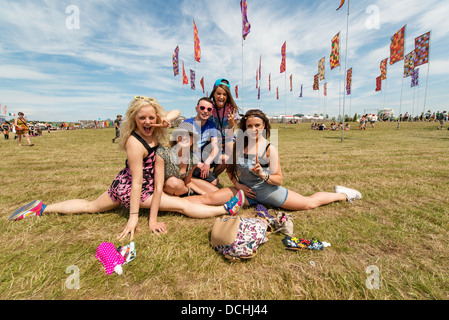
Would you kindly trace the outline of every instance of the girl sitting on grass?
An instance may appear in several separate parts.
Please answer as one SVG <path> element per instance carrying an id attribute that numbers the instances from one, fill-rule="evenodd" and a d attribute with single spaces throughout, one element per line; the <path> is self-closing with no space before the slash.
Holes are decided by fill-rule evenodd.
<path id="1" fill-rule="evenodd" d="M 246 199 L 243 204 L 253 206 L 260 204 L 293 211 L 308 210 L 338 201 L 347 201 L 352 202 L 356 199 L 361 199 L 362 195 L 358 191 L 340 186 L 335 186 L 334 193 L 328 192 L 319 192 L 309 196 L 303 196 L 295 192 L 282 187 L 283 177 L 277 148 L 268 142 L 271 127 L 268 119 L 262 111 L 254 109 L 247 112 L 240 122 L 240 131 L 235 143 L 232 164 L 228 165 L 227 172 L 234 186 L 230 188 L 223 188 L 216 192 L 201 196 L 190 197 L 192 201 L 205 204 L 214 205 L 219 205 L 223 198 L 228 199 L 239 190 L 243 191 Z"/>
<path id="2" fill-rule="evenodd" d="M 139 208 L 146 208 L 151 210 L 149 218 L 149 227 L 153 233 L 166 233 L 166 227 L 164 223 L 157 221 L 158 211 L 173 211 L 181 213 L 193 218 L 206 218 L 226 214 L 236 215 L 244 199 L 243 191 L 239 193 L 224 205 L 215 207 L 198 204 L 194 204 L 183 198 L 167 196 L 163 191 L 164 177 L 164 164 L 160 157 L 156 157 L 156 150 L 160 144 L 166 144 L 167 136 L 167 126 L 180 115 L 179 111 L 172 111 L 166 114 L 160 104 L 154 98 L 137 96 L 131 103 L 126 114 L 126 119 L 121 128 L 119 147 L 127 153 L 126 167 L 119 173 L 112 183 L 111 187 L 95 200 L 91 201 L 79 199 L 66 201 L 46 206 L 42 201 L 36 200 L 16 210 L 9 219 L 14 220 L 19 220 L 32 216 L 40 216 L 44 213 L 77 214 L 84 213 L 97 213 L 112 210 L 121 204 L 129 209 L 129 218 L 125 228 L 118 238 L 123 241 L 129 233 L 132 241 L 138 224 Z"/>

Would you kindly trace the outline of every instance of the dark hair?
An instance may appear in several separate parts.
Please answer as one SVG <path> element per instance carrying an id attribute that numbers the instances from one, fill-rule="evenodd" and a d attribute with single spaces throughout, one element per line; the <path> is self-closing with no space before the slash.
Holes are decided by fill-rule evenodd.
<path id="1" fill-rule="evenodd" d="M 199 105 L 201 101 L 206 101 L 212 104 L 213 104 L 213 102 L 211 98 L 207 97 L 203 97 L 199 99 L 197 103 L 197 107 Z"/>
<path id="2" fill-rule="evenodd" d="M 269 120 L 265 114 L 261 110 L 257 109 L 252 109 L 247 111 L 244 117 L 240 121 L 239 127 L 244 134 L 243 141 L 243 149 L 247 148 L 248 142 L 248 137 L 244 135 L 246 135 L 246 123 L 248 119 L 255 117 L 260 118 L 264 123 L 265 137 L 267 140 L 270 136 L 271 125 Z M 233 159 L 232 163 L 227 165 L 226 169 L 227 173 L 231 175 L 231 177 L 237 178 L 236 175 L 237 153 L 237 146 L 238 142 L 237 141 L 234 143 L 233 150 L 232 159 Z M 239 148 L 242 146 L 240 144 Z"/>
<path id="3" fill-rule="evenodd" d="M 267 140 L 270 137 L 271 125 L 269 120 L 265 114 L 265 113 L 258 109 L 252 109 L 247 111 L 245 115 L 240 121 L 239 127 L 244 133 L 246 130 L 246 124 L 247 120 L 253 117 L 256 117 L 261 119 L 264 123 L 265 128 L 266 132 L 266 136 Z"/>
<path id="4" fill-rule="evenodd" d="M 214 88 L 210 95 L 210 98 L 213 102 L 214 100 L 214 95 L 217 89 L 220 88 L 226 91 L 227 95 L 227 102 L 231 104 L 231 106 L 232 110 L 239 111 L 239 109 L 237 105 L 234 100 L 230 90 L 228 86 L 223 84 L 221 84 L 215 87 Z"/>

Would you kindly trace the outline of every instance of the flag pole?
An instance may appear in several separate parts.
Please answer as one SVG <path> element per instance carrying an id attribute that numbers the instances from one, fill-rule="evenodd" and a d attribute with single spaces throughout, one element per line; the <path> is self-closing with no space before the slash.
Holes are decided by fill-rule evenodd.
<path id="1" fill-rule="evenodd" d="M 426 85 L 424 99 L 424 111 L 426 107 L 427 94 L 428 84 L 428 83 L 430 67 L 430 60 L 431 42 L 431 32 L 430 30 L 429 37 L 429 45 L 428 62 L 428 67 L 426 79 Z M 419 85 L 419 81 L 418 79 L 418 83 Z M 424 118 L 424 115 L 423 116 Z"/>
<path id="2" fill-rule="evenodd" d="M 400 104 L 400 108 L 399 115 L 401 116 L 402 112 L 402 106 L 403 92 L 404 74 L 404 69 L 402 72 L 402 78 L 401 93 Z M 406 50 L 406 41 L 405 41 L 407 34 L 407 25 L 404 26 L 406 26 L 404 30 L 404 52 L 408 52 Z M 401 119 L 402 118 L 398 119 L 398 125 L 397 129 L 399 130 L 400 126 L 400 122 L 403 120 Z"/>
<path id="3" fill-rule="evenodd" d="M 345 66 L 345 83 L 347 83 L 347 60 L 348 48 L 349 28 L 349 18 L 350 12 L 349 8 L 350 4 L 350 1 L 348 0 L 348 5 L 347 22 L 346 39 Z M 343 106 L 342 123 L 343 127 L 342 134 L 341 142 L 345 141 L 344 140 L 344 130 L 345 122 L 344 113 L 345 109 L 346 95 L 344 91 L 343 93 Z"/>
<path id="4" fill-rule="evenodd" d="M 242 34 L 242 84 L 241 93 L 242 109 L 242 113 L 245 114 L 244 109 L 244 39 Z M 243 11 L 242 13 L 242 22 L 243 20 Z"/>
<path id="5" fill-rule="evenodd" d="M 287 111 L 287 70 L 285 70 L 285 91 L 284 95 L 285 97 L 284 101 L 285 105 L 285 114 L 284 118 L 285 124 L 284 129 L 288 128 L 287 127 L 287 117 L 286 119 Z"/>

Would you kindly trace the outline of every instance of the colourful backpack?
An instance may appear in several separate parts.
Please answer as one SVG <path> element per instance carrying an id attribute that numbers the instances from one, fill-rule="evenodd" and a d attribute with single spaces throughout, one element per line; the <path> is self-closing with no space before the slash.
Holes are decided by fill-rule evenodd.
<path id="1" fill-rule="evenodd" d="M 214 224 L 211 235 L 211 246 L 226 258 L 233 261 L 237 261 L 241 259 L 252 259 L 257 253 L 259 246 L 268 241 L 267 234 L 270 227 L 266 221 L 256 218 L 242 218 L 238 216 L 223 219 L 217 218 Z"/>

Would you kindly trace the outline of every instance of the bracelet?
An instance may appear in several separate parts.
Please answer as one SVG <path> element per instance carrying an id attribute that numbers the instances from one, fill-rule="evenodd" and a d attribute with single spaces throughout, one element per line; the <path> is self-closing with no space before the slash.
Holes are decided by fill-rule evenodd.
<path id="1" fill-rule="evenodd" d="M 270 175 L 268 173 L 265 178 L 264 180 L 263 178 L 263 182 L 267 182 L 269 179 Z"/>

